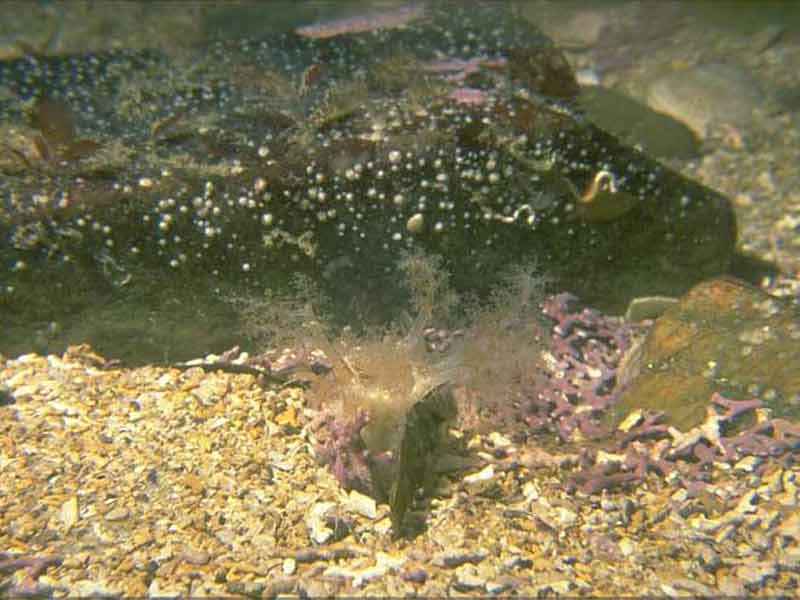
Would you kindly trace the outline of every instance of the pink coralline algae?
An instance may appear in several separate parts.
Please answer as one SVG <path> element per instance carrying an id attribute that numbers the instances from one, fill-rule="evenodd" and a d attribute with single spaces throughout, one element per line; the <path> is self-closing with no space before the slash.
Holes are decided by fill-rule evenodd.
<path id="1" fill-rule="evenodd" d="M 466 87 L 461 87 L 454 90 L 449 94 L 449 98 L 458 103 L 470 105 L 483 105 L 488 103 L 490 98 L 490 94 L 484 90 Z"/>
<path id="2" fill-rule="evenodd" d="M 543 305 L 543 313 L 554 321 L 544 373 L 520 407 L 522 420 L 535 431 L 552 431 L 564 441 L 580 442 L 582 446 L 577 467 L 566 480 L 566 489 L 591 494 L 641 482 L 651 471 L 663 476 L 675 472 L 688 487 L 695 485 L 709 478 L 709 467 L 716 462 L 734 463 L 746 456 L 769 457 L 788 457 L 800 447 L 800 425 L 782 418 L 770 418 L 760 411 L 764 406 L 759 398 L 731 399 L 717 392 L 711 396 L 705 422 L 685 432 L 663 423 L 664 412 L 641 411 L 626 428 L 611 431 L 598 420 L 623 392 L 617 381 L 617 366 L 636 326 L 587 308 L 579 308 L 578 299 L 570 294 L 563 293 L 548 298 Z M 756 424 L 742 427 L 754 415 Z"/>
<path id="3" fill-rule="evenodd" d="M 63 563 L 63 557 L 56 555 L 33 557 L 25 557 L 17 556 L 11 553 L 0 552 L 0 574 L 12 573 L 18 570 L 27 569 L 25 575 L 18 584 L 12 585 L 8 582 L 0 581 L 0 590 L 9 595 L 4 597 L 24 597 L 28 598 L 43 597 L 51 597 L 54 591 L 63 591 L 63 588 L 44 583 L 38 581 L 39 577 L 51 566 L 56 567 Z"/>
<path id="4" fill-rule="evenodd" d="M 432 61 L 423 65 L 423 71 L 441 75 L 447 80 L 462 83 L 466 80 L 468 76 L 481 72 L 482 69 L 492 69 L 501 70 L 507 66 L 507 62 L 505 58 L 501 57 L 496 58 L 482 57 L 477 57 L 466 60 L 453 58 L 441 60 Z"/>
<path id="5" fill-rule="evenodd" d="M 788 458 L 800 447 L 800 425 L 780 418 L 767 418 L 757 415 L 755 425 L 741 429 L 743 418 L 763 407 L 760 399 L 735 400 L 713 393 L 705 422 L 685 432 L 659 423 L 664 413 L 642 413 L 637 424 L 625 432 L 617 431 L 614 435 L 616 454 L 601 453 L 594 449 L 583 452 L 580 468 L 570 476 L 567 482 L 567 489 L 589 494 L 643 481 L 647 473 L 653 471 L 664 475 L 675 471 L 688 490 L 709 479 L 709 467 L 718 462 L 733 464 L 746 456 Z"/>
<path id="6" fill-rule="evenodd" d="M 578 309 L 576 297 L 566 292 L 546 299 L 543 306 L 543 313 L 555 321 L 550 341 L 550 348 L 546 355 L 546 371 L 537 386 L 528 392 L 522 407 L 522 419 L 535 430 L 554 430 L 565 442 L 577 436 L 590 439 L 602 437 L 609 433 L 597 423 L 596 417 L 616 400 L 618 392 L 616 386 L 616 366 L 629 344 L 632 326 L 588 308 Z"/>
<path id="7" fill-rule="evenodd" d="M 369 421 L 369 414 L 364 410 L 359 410 L 352 418 L 345 420 L 334 417 L 331 413 L 326 413 L 319 425 L 318 431 L 322 432 L 323 440 L 316 449 L 317 460 L 324 465 L 329 465 L 333 474 L 345 489 L 354 489 L 366 493 L 374 493 L 369 463 L 369 453 L 361 436 L 361 431 Z"/>
<path id="8" fill-rule="evenodd" d="M 329 38 L 347 34 L 362 33 L 386 29 L 402 27 L 424 16 L 426 7 L 422 4 L 411 3 L 395 8 L 349 17 L 316 23 L 295 29 L 295 33 L 303 37 L 321 39 Z"/>
<path id="9" fill-rule="evenodd" d="M 507 65 L 506 59 L 502 57 L 493 58 L 482 56 L 466 60 L 452 58 L 432 61 L 422 65 L 422 70 L 427 73 L 440 76 L 447 81 L 458 84 L 457 88 L 450 92 L 448 97 L 459 104 L 477 106 L 489 104 L 493 94 L 488 90 L 473 86 L 468 84 L 471 77 L 487 73 L 494 75 L 495 83 L 500 83 L 502 79 L 501 72 Z"/>

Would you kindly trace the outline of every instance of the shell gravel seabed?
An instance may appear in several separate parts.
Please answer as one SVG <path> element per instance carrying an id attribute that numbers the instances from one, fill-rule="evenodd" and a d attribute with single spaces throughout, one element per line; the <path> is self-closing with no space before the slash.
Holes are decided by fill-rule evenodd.
<path id="1" fill-rule="evenodd" d="M 413 539 L 392 539 L 388 506 L 342 490 L 334 476 L 313 457 L 314 439 L 305 427 L 313 415 L 299 389 L 264 390 L 252 375 L 145 367 L 133 370 L 104 368 L 104 360 L 85 347 L 73 347 L 63 357 L 27 355 L 4 362 L 0 375 L 14 401 L 0 408 L 0 497 L 0 544 L 5 558 L 60 557 L 32 583 L 59 596 L 98 594 L 173 596 L 336 593 L 340 595 L 543 594 L 620 594 L 745 593 L 776 594 L 795 586 L 800 563 L 799 468 L 749 457 L 732 466 L 715 465 L 709 484 L 689 491 L 653 473 L 632 490 L 588 496 L 565 492 L 569 461 L 552 461 L 542 469 L 498 464 L 494 469 L 477 468 L 462 479 L 442 480 L 426 519 L 427 529 Z M 542 455 L 534 444 L 516 446 L 500 434 L 472 438 L 470 447 L 490 454 L 498 443 L 505 454 Z M 22 585 L 31 572 L 23 568 L 4 576 L 5 586 Z"/>

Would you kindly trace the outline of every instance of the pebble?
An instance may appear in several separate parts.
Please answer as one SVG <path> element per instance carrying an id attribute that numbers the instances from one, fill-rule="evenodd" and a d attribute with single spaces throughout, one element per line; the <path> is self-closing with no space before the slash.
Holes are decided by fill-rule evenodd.
<path id="1" fill-rule="evenodd" d="M 397 569 L 403 565 L 404 565 L 407 560 L 406 556 L 399 554 L 391 554 L 379 551 L 376 556 L 376 565 L 388 569 Z"/>
<path id="2" fill-rule="evenodd" d="M 69 529 L 76 524 L 79 518 L 79 506 L 77 497 L 73 496 L 63 503 L 60 513 L 60 518 L 66 529 Z"/>
<path id="3" fill-rule="evenodd" d="M 611 11 L 601 10 L 584 9 L 576 12 L 565 19 L 559 19 L 552 23 L 544 22 L 546 33 L 552 36 L 558 45 L 567 48 L 583 48 L 590 47 L 598 42 L 603 32 L 611 23 L 612 16 Z"/>
<path id="4" fill-rule="evenodd" d="M 262 582 L 244 581 L 235 581 L 229 583 L 227 587 L 228 592 L 232 594 L 239 594 L 252 597 L 259 597 L 266 587 L 266 585 Z M 153 594 L 151 591 L 151 597 L 155 597 L 160 594 Z M 169 595 L 165 591 L 164 595 Z M 178 593 L 178 597 L 182 594 Z M 168 596 L 172 598 L 176 596 Z"/>
<path id="5" fill-rule="evenodd" d="M 489 465 L 479 471 L 471 474 L 464 477 L 463 482 L 467 489 L 472 494 L 479 494 L 487 490 L 494 482 L 494 465 Z"/>
<path id="6" fill-rule="evenodd" d="M 328 578 L 345 579 L 352 579 L 358 576 L 358 573 L 347 567 L 342 565 L 332 564 L 325 568 L 323 572 L 323 576 Z"/>
<path id="7" fill-rule="evenodd" d="M 76 585 L 72 591 L 76 597 L 87 598 L 85 597 L 104 598 L 112 598 L 117 597 L 120 595 L 112 589 L 98 582 L 92 581 L 82 581 Z M 39 580 L 42 581 L 44 577 Z"/>
<path id="8" fill-rule="evenodd" d="M 751 490 L 742 496 L 734 510 L 735 513 L 740 514 L 750 514 L 756 512 L 759 498 L 757 491 Z"/>
<path id="9" fill-rule="evenodd" d="M 764 97 L 758 86 L 747 70 L 735 65 L 719 63 L 711 63 L 689 69 L 674 71 L 662 76 L 654 81 L 650 86 L 647 101 L 653 109 L 667 114 L 689 126 L 701 139 L 705 139 L 708 133 L 708 128 L 711 123 L 724 123 L 739 127 L 745 126 L 751 119 L 753 110 L 763 103 Z"/>
<path id="10" fill-rule="evenodd" d="M 490 443 L 496 448 L 507 448 L 513 445 L 511 440 L 505 435 L 499 432 L 494 431 L 490 433 L 487 437 Z"/>
<path id="11" fill-rule="evenodd" d="M 578 519 L 578 517 L 576 513 L 564 507 L 557 507 L 555 511 L 556 516 L 556 520 L 558 524 L 561 528 L 566 528 L 574 526 Z"/>
<path id="12" fill-rule="evenodd" d="M 795 542 L 800 542 L 800 513 L 796 512 L 792 512 L 785 520 L 780 527 L 780 534 L 787 537 L 794 538 Z"/>
<path id="13" fill-rule="evenodd" d="M 330 540 L 334 533 L 325 520 L 325 515 L 337 505 L 332 502 L 321 502 L 314 505 L 309 512 L 306 519 L 306 525 L 308 529 L 310 538 L 315 544 L 320 545 L 325 543 Z"/>
<path id="14" fill-rule="evenodd" d="M 408 581 L 414 583 L 425 583 L 428 578 L 428 574 L 424 569 L 418 568 L 411 568 L 400 572 L 400 576 L 404 581 Z"/>
<path id="15" fill-rule="evenodd" d="M 746 593 L 743 582 L 739 578 L 729 575 L 718 578 L 717 585 L 720 595 L 732 597 L 743 597 Z"/>
<path id="16" fill-rule="evenodd" d="M 432 561 L 433 565 L 446 568 L 455 568 L 467 563 L 477 563 L 485 559 L 488 555 L 487 551 L 482 549 L 474 552 L 462 551 L 454 551 L 446 552 L 436 555 Z"/>
<path id="17" fill-rule="evenodd" d="M 536 483 L 532 481 L 528 481 L 523 485 L 522 492 L 526 500 L 531 501 L 537 500 L 540 496 L 541 493 L 539 487 Z"/>
<path id="18" fill-rule="evenodd" d="M 796 571 L 800 570 L 800 547 L 790 547 L 792 548 L 787 548 L 778 554 L 778 565 L 783 570 L 789 570 Z"/>
<path id="19" fill-rule="evenodd" d="M 456 579 L 453 587 L 458 591 L 462 592 L 485 589 L 486 584 L 486 580 L 478 574 L 474 566 L 468 564 L 458 568 L 456 572 Z"/>
<path id="20" fill-rule="evenodd" d="M 617 427 L 619 431 L 626 433 L 632 429 L 640 424 L 644 419 L 644 415 L 642 410 L 638 409 L 637 410 L 631 411 L 620 423 Z"/>
<path id="21" fill-rule="evenodd" d="M 120 521 L 128 518 L 130 514 L 129 509 L 122 507 L 117 507 L 106 513 L 105 518 L 108 521 Z"/>
<path id="22" fill-rule="evenodd" d="M 499 594 L 512 588 L 512 585 L 507 581 L 499 581 L 493 581 L 487 582 L 485 587 L 487 592 L 490 594 Z"/>
<path id="23" fill-rule="evenodd" d="M 762 585 L 766 579 L 775 577 L 777 573 L 777 569 L 775 563 L 755 563 L 747 563 L 736 568 L 736 576 L 746 585 L 755 586 Z"/>
<path id="24" fill-rule="evenodd" d="M 759 466 L 763 463 L 763 458 L 756 456 L 746 456 L 737 462 L 734 466 L 734 471 L 740 473 L 751 473 Z"/>
<path id="25" fill-rule="evenodd" d="M 722 563 L 718 553 L 713 549 L 706 545 L 702 545 L 699 549 L 697 558 L 702 567 L 709 572 L 714 572 L 719 569 Z"/>
<path id="26" fill-rule="evenodd" d="M 302 583 L 302 596 L 309 598 L 328 598 L 332 596 L 329 586 L 324 582 L 316 580 L 312 580 Z"/>
<path id="27" fill-rule="evenodd" d="M 200 566 L 208 564 L 211 559 L 211 555 L 207 552 L 191 548 L 189 548 L 180 553 L 180 558 L 188 564 Z"/>
<path id="28" fill-rule="evenodd" d="M 713 588 L 700 582 L 690 579 L 682 578 L 676 580 L 670 585 L 665 584 L 661 586 L 663 591 L 669 595 L 685 595 L 686 591 L 699 596 L 713 596 L 718 595 L 717 591 Z"/>
<path id="29" fill-rule="evenodd" d="M 378 516 L 377 505 L 374 499 L 354 490 L 349 493 L 348 499 L 345 505 L 346 510 L 350 511 L 370 519 L 374 519 Z"/>
<path id="30" fill-rule="evenodd" d="M 497 578 L 487 582 L 485 587 L 487 592 L 491 594 L 498 594 L 519 588 L 526 583 L 525 578 L 511 575 L 500 575 Z"/>
<path id="31" fill-rule="evenodd" d="M 383 577 L 387 574 L 388 568 L 384 566 L 376 565 L 362 570 L 354 574 L 352 586 L 359 588 L 370 582 Z"/>
<path id="32" fill-rule="evenodd" d="M 548 588 L 553 592 L 558 595 L 566 595 L 575 590 L 578 586 L 575 581 L 569 580 L 559 580 L 545 585 L 541 590 L 542 591 Z"/>
<path id="33" fill-rule="evenodd" d="M 525 557 L 519 556 L 514 556 L 503 561 L 503 568 L 509 571 L 516 568 L 525 569 L 530 569 L 534 563 L 530 559 Z"/>
<path id="34" fill-rule="evenodd" d="M 636 553 L 637 549 L 637 545 L 633 541 L 628 538 L 623 538 L 619 543 L 619 547 L 622 554 L 624 556 L 627 558 L 632 556 Z"/>
<path id="35" fill-rule="evenodd" d="M 151 583 L 148 589 L 148 598 L 177 598 L 183 596 L 183 591 L 181 590 L 170 587 L 160 587 L 166 583 L 155 580 L 151 582 Z"/>
<path id="36" fill-rule="evenodd" d="M 795 479 L 795 473 L 788 471 L 784 474 L 783 481 L 783 493 L 779 501 L 785 506 L 792 507 L 796 507 L 798 504 L 798 488 Z"/>
<path id="37" fill-rule="evenodd" d="M 282 564 L 282 570 L 284 575 L 288 576 L 293 575 L 296 570 L 297 563 L 295 559 L 290 557 L 285 559 Z"/>

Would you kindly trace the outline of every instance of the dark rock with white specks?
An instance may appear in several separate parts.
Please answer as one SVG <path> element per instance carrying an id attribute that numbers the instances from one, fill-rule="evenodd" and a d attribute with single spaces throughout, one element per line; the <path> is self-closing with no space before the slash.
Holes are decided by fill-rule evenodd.
<path id="1" fill-rule="evenodd" d="M 632 296 L 680 294 L 697 281 L 726 270 L 735 241 L 735 218 L 726 198 L 667 169 L 586 121 L 575 104 L 576 84 L 563 58 L 540 31 L 496 6 L 433 6 L 401 27 L 347 32 L 321 39 L 290 32 L 256 40 L 223 41 L 201 50 L 194 61 L 172 62 L 157 53 L 117 53 L 68 57 L 28 57 L 0 64 L 0 84 L 14 93 L 0 105 L 0 116 L 23 131 L 0 158 L 0 259 L 3 265 L 0 302 L 25 318 L 53 317 L 59 300 L 89 303 L 99 288 L 136 290 L 202 281 L 211 289 L 224 284 L 241 290 L 283 286 L 294 273 L 307 273 L 320 282 L 339 307 L 386 304 L 392 317 L 405 297 L 395 263 L 404 252 L 420 248 L 443 257 L 456 289 L 485 295 L 508 264 L 534 260 L 555 289 L 569 289 L 599 308 L 622 312 Z M 39 115 L 27 128 L 22 100 L 38 97 Z M 43 95 L 63 111 L 42 111 Z M 75 123 L 62 123 L 71 109 Z"/>

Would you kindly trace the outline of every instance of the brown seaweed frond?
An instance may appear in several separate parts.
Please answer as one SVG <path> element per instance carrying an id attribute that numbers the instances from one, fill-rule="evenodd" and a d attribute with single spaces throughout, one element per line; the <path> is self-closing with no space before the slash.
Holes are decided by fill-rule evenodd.
<path id="1" fill-rule="evenodd" d="M 3 144 L 4 149 L 30 169 L 35 169 L 77 161 L 89 157 L 101 147 L 100 143 L 91 139 L 78 137 L 73 111 L 66 101 L 43 97 L 37 100 L 31 109 L 30 114 L 31 125 L 35 131 L 28 139 L 28 148 L 15 147 L 7 144 Z"/>

